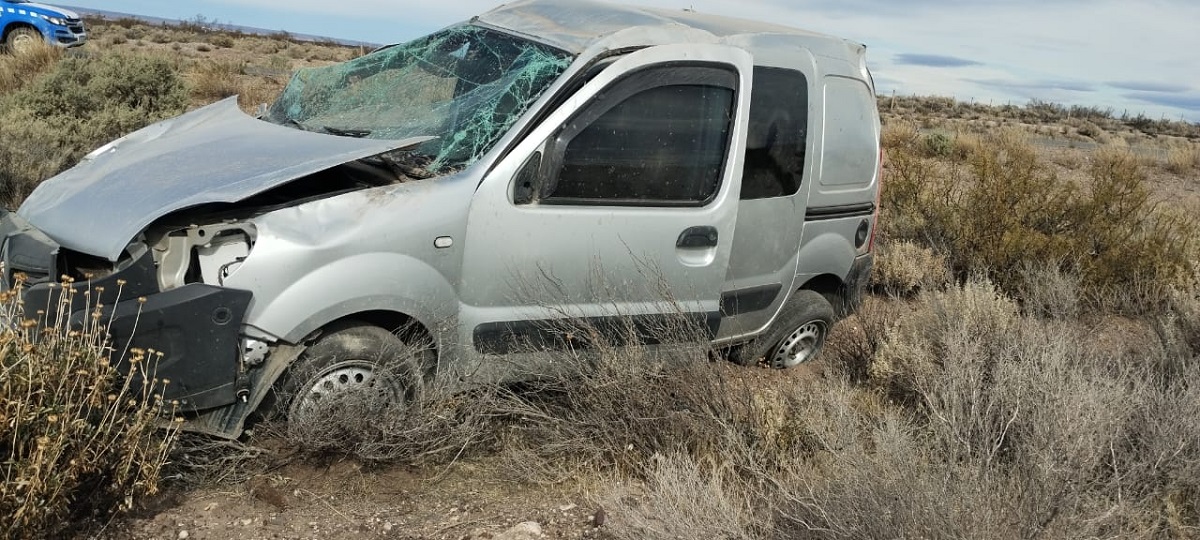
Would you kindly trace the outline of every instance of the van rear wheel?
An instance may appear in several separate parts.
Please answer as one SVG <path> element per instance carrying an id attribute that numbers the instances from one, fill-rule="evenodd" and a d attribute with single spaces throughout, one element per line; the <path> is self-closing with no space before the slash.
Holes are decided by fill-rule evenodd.
<path id="1" fill-rule="evenodd" d="M 819 293 L 809 290 L 799 290 L 789 299 L 771 327 L 762 335 L 746 343 L 736 346 L 728 352 L 728 358 L 735 363 L 742 365 L 753 365 L 761 360 L 771 367 L 777 369 L 785 369 L 812 361 L 820 352 L 834 320 L 833 308 L 827 299 Z"/>

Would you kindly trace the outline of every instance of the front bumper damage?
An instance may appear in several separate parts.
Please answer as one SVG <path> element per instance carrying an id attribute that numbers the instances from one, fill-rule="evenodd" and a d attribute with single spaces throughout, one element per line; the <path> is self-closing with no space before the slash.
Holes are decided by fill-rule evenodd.
<path id="1" fill-rule="evenodd" d="M 182 412 L 193 413 L 224 407 L 245 401 L 251 390 L 251 381 L 242 362 L 240 329 L 252 298 L 251 292 L 198 283 L 192 283 L 164 291 L 160 289 L 152 253 L 142 244 L 133 244 L 110 271 L 101 276 L 69 283 L 59 283 L 60 276 L 75 273 L 70 260 L 73 254 L 33 227 L 17 214 L 0 210 L 0 257 L 3 263 L 3 289 L 15 286 L 17 274 L 24 274 L 23 302 L 26 317 L 38 319 L 42 324 L 62 324 L 55 314 L 67 314 L 70 324 L 80 327 L 98 304 L 104 321 L 109 321 L 113 362 L 125 373 L 129 365 L 118 356 L 132 347 L 162 352 L 154 365 L 154 377 L 172 381 L 165 387 L 164 400 L 178 402 Z"/>

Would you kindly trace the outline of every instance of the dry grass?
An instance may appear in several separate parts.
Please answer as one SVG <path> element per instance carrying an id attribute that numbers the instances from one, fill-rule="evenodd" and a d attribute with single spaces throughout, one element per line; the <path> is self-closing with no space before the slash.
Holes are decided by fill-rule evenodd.
<path id="1" fill-rule="evenodd" d="M 38 42 L 39 44 L 21 52 L 0 55 L 0 95 L 14 91 L 21 87 L 30 80 L 51 69 L 59 60 L 62 56 L 62 49 Z"/>
<path id="2" fill-rule="evenodd" d="M 425 346 L 418 343 L 388 354 L 389 360 L 377 370 L 376 376 L 384 380 L 403 381 L 411 385 L 404 400 L 378 392 L 349 392 L 327 398 L 312 407 L 300 418 L 289 418 L 286 429 L 267 428 L 290 442 L 299 451 L 313 455 L 347 455 L 374 462 L 400 462 L 417 465 L 447 463 L 466 455 L 475 455 L 492 445 L 499 433 L 499 425 L 495 420 L 499 395 L 496 388 L 488 387 L 467 391 L 448 377 L 432 381 L 413 381 L 410 359 L 417 357 Z"/>
<path id="3" fill-rule="evenodd" d="M 1193 143 L 1177 143 L 1170 146 L 1167 151 L 1167 156 L 1165 164 L 1165 168 L 1171 172 L 1180 175 L 1184 175 L 1193 173 L 1200 169 L 1200 146 Z"/>
<path id="4" fill-rule="evenodd" d="M 243 86 L 241 77 L 244 73 L 245 64 L 235 61 L 211 60 L 200 60 L 194 64 L 188 72 L 190 87 L 193 98 L 206 102 L 217 101 L 241 93 Z"/>

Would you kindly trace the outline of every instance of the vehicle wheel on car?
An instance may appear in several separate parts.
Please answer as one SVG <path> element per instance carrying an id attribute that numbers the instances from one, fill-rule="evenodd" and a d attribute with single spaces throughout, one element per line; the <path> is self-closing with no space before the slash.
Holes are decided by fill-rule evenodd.
<path id="1" fill-rule="evenodd" d="M 11 30 L 7 36 L 5 43 L 6 48 L 13 53 L 23 53 L 35 47 L 37 43 L 41 42 L 43 38 L 39 32 L 29 27 L 21 27 Z"/>
<path id="2" fill-rule="evenodd" d="M 815 291 L 799 290 L 789 299 L 774 322 L 763 335 L 731 349 L 727 355 L 730 360 L 741 365 L 752 365 L 763 359 L 771 368 L 786 369 L 811 361 L 816 357 L 823 345 L 834 320 L 833 308 L 825 297 Z"/>
<path id="3" fill-rule="evenodd" d="M 426 367 L 435 360 L 433 349 L 418 343 L 406 343 L 395 334 L 383 328 L 360 322 L 348 322 L 331 327 L 296 360 L 275 385 L 275 409 L 287 415 L 287 431 L 294 436 L 301 429 L 336 429 L 336 426 L 320 426 L 316 424 L 382 413 L 386 408 L 410 402 L 418 398 Z"/>

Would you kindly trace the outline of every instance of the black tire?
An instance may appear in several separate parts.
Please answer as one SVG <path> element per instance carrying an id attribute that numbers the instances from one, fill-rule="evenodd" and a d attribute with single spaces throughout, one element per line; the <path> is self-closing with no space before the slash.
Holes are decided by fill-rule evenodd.
<path id="1" fill-rule="evenodd" d="M 29 44 L 43 41 L 43 36 L 35 29 L 28 27 L 19 27 L 10 31 L 5 40 L 5 48 L 12 53 L 19 53 L 26 49 Z"/>
<path id="2" fill-rule="evenodd" d="M 355 392 L 356 403 L 366 405 L 368 409 L 356 410 L 355 414 L 381 413 L 385 406 L 411 402 L 419 397 L 426 367 L 436 360 L 431 348 L 418 343 L 408 344 L 388 330 L 362 322 L 347 322 L 332 326 L 295 361 L 275 384 L 275 399 L 272 405 L 276 412 L 287 415 L 287 428 L 290 433 L 297 425 L 312 421 L 311 415 L 336 413 L 318 406 L 327 395 L 349 395 L 343 392 Z"/>
<path id="3" fill-rule="evenodd" d="M 728 354 L 729 360 L 740 365 L 753 365 L 765 359 L 766 364 L 775 369 L 784 369 L 812 361 L 820 351 L 834 321 L 834 311 L 829 301 L 819 293 L 809 290 L 799 290 L 789 299 L 772 325 L 760 336 L 748 342 L 733 347 Z"/>

